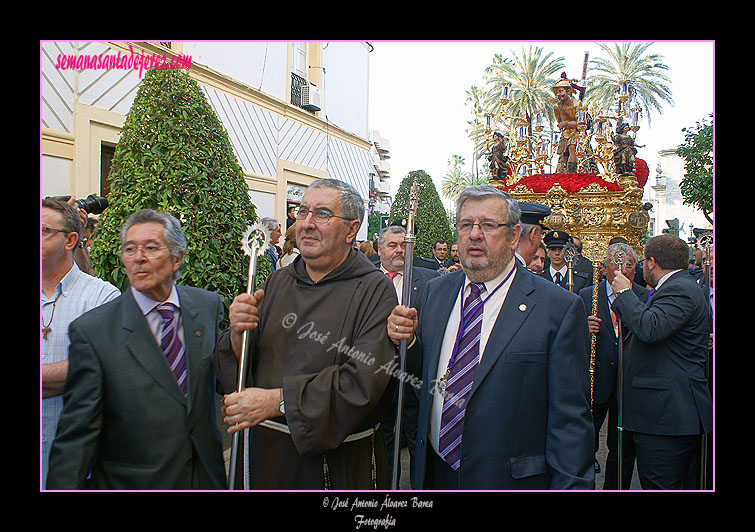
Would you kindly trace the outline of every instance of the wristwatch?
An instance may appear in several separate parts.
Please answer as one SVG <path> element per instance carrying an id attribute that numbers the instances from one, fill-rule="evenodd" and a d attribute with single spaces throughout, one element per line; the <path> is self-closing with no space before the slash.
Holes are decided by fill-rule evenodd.
<path id="1" fill-rule="evenodd" d="M 281 398 L 281 400 L 279 404 L 279 410 L 281 414 L 281 415 L 285 415 L 285 404 L 283 398 Z"/>

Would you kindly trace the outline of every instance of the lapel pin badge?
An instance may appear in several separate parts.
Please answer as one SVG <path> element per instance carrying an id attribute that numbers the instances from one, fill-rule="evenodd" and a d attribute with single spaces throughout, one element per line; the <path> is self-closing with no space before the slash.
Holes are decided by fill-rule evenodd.
<path id="1" fill-rule="evenodd" d="M 525 304 L 521 304 L 519 307 L 519 310 L 523 312 L 527 309 L 527 306 Z"/>

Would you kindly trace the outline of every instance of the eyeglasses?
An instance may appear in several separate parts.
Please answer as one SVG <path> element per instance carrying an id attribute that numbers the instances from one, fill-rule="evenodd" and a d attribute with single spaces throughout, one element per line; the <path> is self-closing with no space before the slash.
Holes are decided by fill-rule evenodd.
<path id="1" fill-rule="evenodd" d="M 313 219 L 316 223 L 320 224 L 324 224 L 328 222 L 332 217 L 337 217 L 346 220 L 354 220 L 351 218 L 349 218 L 332 214 L 328 210 L 324 209 L 318 209 L 311 211 L 304 207 L 299 207 L 296 217 L 297 220 L 305 220 L 310 212 L 312 213 Z"/>
<path id="2" fill-rule="evenodd" d="M 495 232 L 499 228 L 505 226 L 512 226 L 516 224 L 499 223 L 487 221 L 476 223 L 465 220 L 457 222 L 456 228 L 458 233 L 463 234 L 470 233 L 475 225 L 477 225 L 483 233 L 487 234 Z"/>
<path id="3" fill-rule="evenodd" d="M 51 228 L 43 226 L 41 228 L 42 234 L 49 234 L 47 235 L 57 232 L 63 233 L 67 233 L 74 232 L 68 230 L 52 228 Z"/>
<path id="4" fill-rule="evenodd" d="M 167 249 L 166 247 L 149 244 L 144 246 L 139 246 L 129 245 L 121 249 L 121 256 L 123 260 L 133 260 L 136 256 L 137 252 L 141 250 L 144 256 L 150 259 L 154 259 L 160 256 L 163 250 Z"/>

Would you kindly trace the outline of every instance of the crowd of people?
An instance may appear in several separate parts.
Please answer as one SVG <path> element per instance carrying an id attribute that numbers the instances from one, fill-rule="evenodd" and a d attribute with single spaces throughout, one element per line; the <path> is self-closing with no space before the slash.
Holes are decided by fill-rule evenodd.
<path id="1" fill-rule="evenodd" d="M 43 489 L 180 490 L 254 489 L 259 490 L 390 490 L 395 446 L 409 448 L 411 489 L 462 490 L 569 490 L 628 489 L 635 465 L 643 489 L 700 489 L 701 470 L 712 465 L 700 455 L 712 433 L 712 304 L 712 277 L 689 265 L 689 245 L 669 233 L 649 239 L 640 258 L 620 236 L 611 241 L 596 276 L 592 262 L 582 257 L 579 237 L 546 227 L 547 206 L 517 200 L 492 186 L 469 186 L 456 201 L 456 242 L 435 241 L 431 257 L 412 256 L 412 269 L 406 268 L 406 220 L 397 220 L 381 229 L 374 242 L 355 242 L 365 214 L 363 200 L 352 186 L 334 179 L 318 179 L 307 189 L 297 208 L 289 209 L 285 226 L 270 217 L 262 220 L 271 234 L 269 258 L 272 271 L 260 289 L 237 295 L 227 310 L 230 324 L 221 331 L 225 310 L 218 294 L 177 284 L 187 247 L 180 222 L 170 214 L 143 209 L 132 214 L 122 227 L 120 256 L 130 283 L 123 293 L 77 266 L 86 215 L 70 200 L 45 199 L 42 203 L 42 485 Z M 228 486 L 220 431 L 244 434 L 249 460 L 236 463 L 235 485 Z M 596 487 L 598 434 L 608 416 L 605 485 Z M 249 361 L 242 392 L 237 391 L 239 364 L 247 336 Z M 599 280 L 597 311 L 593 316 L 594 278 Z M 566 265 L 564 246 L 577 251 Z M 216 400 L 222 396 L 221 420 L 216 418 Z M 401 435 L 394 429 L 401 411 Z"/>

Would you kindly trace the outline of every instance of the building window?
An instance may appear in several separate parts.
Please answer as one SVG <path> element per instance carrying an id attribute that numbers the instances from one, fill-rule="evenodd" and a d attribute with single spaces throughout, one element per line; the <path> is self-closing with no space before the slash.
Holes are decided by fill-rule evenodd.
<path id="1" fill-rule="evenodd" d="M 291 45 L 292 54 L 291 69 L 292 72 L 302 78 L 308 79 L 307 70 L 308 72 L 307 55 L 307 48 L 305 42 L 293 42 Z"/>
<path id="2" fill-rule="evenodd" d="M 100 180 L 100 195 L 105 197 L 109 194 L 111 182 L 109 176 L 112 160 L 114 155 L 115 147 L 101 142 Z"/>

